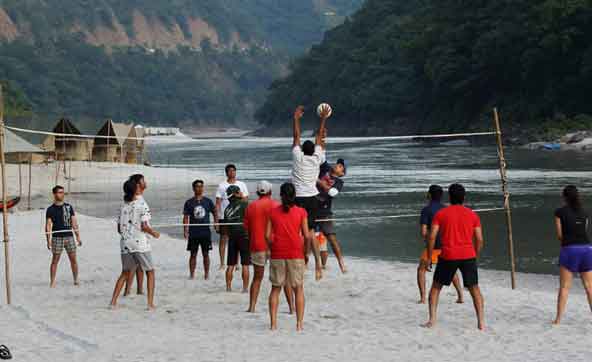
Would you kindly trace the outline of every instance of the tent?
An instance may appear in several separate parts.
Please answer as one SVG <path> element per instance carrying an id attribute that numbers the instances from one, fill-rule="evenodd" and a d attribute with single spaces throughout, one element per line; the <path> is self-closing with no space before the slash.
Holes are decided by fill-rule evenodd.
<path id="1" fill-rule="evenodd" d="M 126 163 L 132 164 L 143 163 L 144 161 L 144 128 L 141 126 L 136 126 L 131 128 L 130 132 L 128 135 L 129 138 L 125 140 L 124 146 L 125 150 L 126 158 Z"/>
<path id="2" fill-rule="evenodd" d="M 7 163 L 21 163 L 28 162 L 32 159 L 34 155 L 41 155 L 48 152 L 28 142 L 24 139 L 8 129 L 5 129 L 5 143 L 4 150 Z"/>
<path id="3" fill-rule="evenodd" d="M 30 210 L 31 200 L 31 164 L 34 160 L 34 156 L 42 156 L 48 152 L 30 143 L 9 129 L 5 128 L 4 131 L 4 137 L 3 144 L 6 163 L 18 163 L 18 178 L 19 200 L 23 193 L 23 173 L 21 167 L 23 163 L 29 163 L 29 172 L 28 207 Z"/>
<path id="4" fill-rule="evenodd" d="M 93 143 L 93 139 L 74 137 L 48 135 L 41 146 L 45 150 L 55 154 L 55 159 L 60 160 L 85 161 L 91 160 L 92 156 Z M 54 133 L 74 135 L 80 135 L 81 133 L 77 127 L 68 119 L 62 118 L 56 124 L 52 131 Z"/>
<path id="5" fill-rule="evenodd" d="M 116 123 L 111 120 L 107 120 L 97 133 L 99 137 L 95 138 L 92 152 L 94 161 L 105 162 L 125 162 L 127 157 L 125 144 L 128 136 L 133 128 L 133 124 Z"/>

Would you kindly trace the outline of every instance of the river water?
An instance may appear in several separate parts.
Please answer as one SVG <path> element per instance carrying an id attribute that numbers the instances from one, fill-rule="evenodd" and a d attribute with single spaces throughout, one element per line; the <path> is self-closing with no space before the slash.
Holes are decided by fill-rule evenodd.
<path id="1" fill-rule="evenodd" d="M 337 224 L 338 237 L 346 254 L 352 256 L 416 262 L 424 244 L 419 236 L 418 217 L 394 219 L 368 218 L 392 215 L 417 214 L 425 203 L 425 193 L 429 184 L 447 185 L 456 181 L 464 184 L 468 192 L 467 205 L 477 209 L 501 207 L 503 200 L 495 145 L 458 147 L 373 139 L 336 138 L 329 141 L 327 158 L 331 160 L 345 158 L 349 167 L 344 190 L 334 202 L 335 217 L 349 219 Z M 592 188 L 592 160 L 586 154 L 532 151 L 509 147 L 506 152 L 508 162 L 514 232 L 518 270 L 539 273 L 556 273 L 559 247 L 553 230 L 553 212 L 561 203 L 560 193 L 563 186 L 570 183 L 577 184 L 585 193 Z M 223 177 L 225 163 L 235 163 L 238 168 L 238 176 L 253 190 L 257 181 L 264 179 L 273 183 L 276 197 L 280 183 L 289 180 L 291 164 L 290 152 L 291 138 L 244 138 L 240 139 L 210 139 L 151 145 L 149 149 L 150 160 L 155 166 L 190 168 Z M 486 242 L 481 261 L 482 268 L 509 269 L 505 219 L 502 211 L 481 214 Z M 168 219 L 178 216 L 182 205 L 171 208 L 171 199 L 162 207 Z M 188 196 L 188 188 L 168 195 L 176 204 Z M 216 185 L 209 185 L 208 192 L 212 198 Z M 152 203 L 158 205 L 158 197 Z"/>

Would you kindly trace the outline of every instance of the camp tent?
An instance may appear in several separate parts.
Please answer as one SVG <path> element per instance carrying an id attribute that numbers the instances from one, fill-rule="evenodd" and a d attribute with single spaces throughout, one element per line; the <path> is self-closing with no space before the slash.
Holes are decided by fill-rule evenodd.
<path id="1" fill-rule="evenodd" d="M 129 138 L 125 140 L 124 146 L 125 150 L 126 158 L 126 163 L 132 164 L 143 163 L 144 161 L 144 128 L 141 126 L 132 127 L 128 136 Z"/>
<path id="2" fill-rule="evenodd" d="M 113 122 L 112 120 L 107 120 L 98 132 L 94 142 L 93 151 L 93 160 L 101 162 L 126 162 L 126 151 L 125 142 L 133 127 L 133 125 Z"/>
<path id="3" fill-rule="evenodd" d="M 4 129 L 5 137 L 4 150 L 7 163 L 22 163 L 31 161 L 34 155 L 41 155 L 48 152 L 28 142 L 24 139 L 10 130 L 6 128 Z"/>
<path id="4" fill-rule="evenodd" d="M 29 180 L 28 199 L 28 207 L 30 210 L 31 204 L 31 173 L 32 175 L 31 163 L 35 161 L 35 156 L 40 157 L 48 152 L 30 143 L 10 130 L 6 128 L 4 130 L 4 137 L 3 142 L 5 158 L 7 163 L 18 163 L 18 192 L 18 201 L 23 194 L 23 174 L 21 166 L 24 163 L 29 163 L 29 171 L 28 176 Z"/>
<path id="5" fill-rule="evenodd" d="M 81 133 L 77 127 L 68 119 L 62 118 L 56 124 L 52 131 L 54 133 L 70 135 L 73 136 L 60 136 L 48 135 L 41 146 L 45 150 L 54 154 L 57 160 L 87 161 L 92 159 L 93 139 L 75 137 L 75 135 L 80 135 Z"/>

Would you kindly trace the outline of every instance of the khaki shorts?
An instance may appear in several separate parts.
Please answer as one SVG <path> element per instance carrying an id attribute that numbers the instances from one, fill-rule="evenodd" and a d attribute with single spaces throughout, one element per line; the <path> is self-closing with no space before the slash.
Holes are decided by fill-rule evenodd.
<path id="1" fill-rule="evenodd" d="M 261 252 L 251 252 L 251 263 L 256 266 L 260 266 L 263 267 L 266 265 L 268 258 L 268 253 L 265 251 Z"/>
<path id="2" fill-rule="evenodd" d="M 306 268 L 304 259 L 272 259 L 270 265 L 270 281 L 274 287 L 282 287 L 288 285 L 295 288 L 303 285 L 305 268 Z"/>

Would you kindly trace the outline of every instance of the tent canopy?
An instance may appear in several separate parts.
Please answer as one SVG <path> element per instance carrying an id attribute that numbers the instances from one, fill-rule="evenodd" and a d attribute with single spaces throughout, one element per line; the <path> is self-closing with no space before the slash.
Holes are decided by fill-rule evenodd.
<path id="1" fill-rule="evenodd" d="M 37 153 L 41 154 L 47 152 L 40 148 L 30 143 L 10 130 L 5 128 L 4 130 L 5 136 L 5 141 L 4 150 L 6 154 L 27 153 Z"/>

